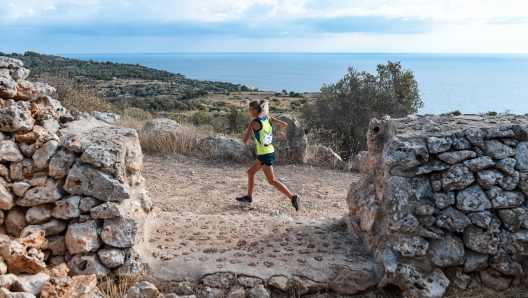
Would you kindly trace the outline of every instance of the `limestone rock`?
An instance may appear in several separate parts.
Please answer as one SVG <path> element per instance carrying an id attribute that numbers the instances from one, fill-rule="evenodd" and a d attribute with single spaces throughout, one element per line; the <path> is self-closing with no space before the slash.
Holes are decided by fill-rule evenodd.
<path id="1" fill-rule="evenodd" d="M 518 189 L 520 189 L 527 197 L 528 195 L 528 171 L 521 171 L 519 177 Z"/>
<path id="2" fill-rule="evenodd" d="M 520 229 L 519 231 L 513 233 L 506 230 L 502 230 L 500 235 L 501 245 L 512 257 L 515 260 L 524 260 L 528 255 L 528 230 L 524 229 Z"/>
<path id="3" fill-rule="evenodd" d="M 443 268 L 462 265 L 464 262 L 464 245 L 462 241 L 459 237 L 452 235 L 447 234 L 440 240 L 431 240 L 429 247 L 428 254 L 430 257 L 431 261 L 435 266 Z"/>
<path id="4" fill-rule="evenodd" d="M 26 207 L 30 207 L 48 203 L 54 203 L 63 197 L 66 193 L 64 191 L 63 186 L 64 180 L 56 180 L 50 177 L 46 180 L 45 185 L 31 188 L 25 192 L 24 197 L 17 199 L 17 205 Z"/>
<path id="5" fill-rule="evenodd" d="M 455 203 L 455 196 L 454 192 L 438 192 L 434 193 L 433 198 L 435 202 L 435 207 L 439 209 L 443 209 Z"/>
<path id="6" fill-rule="evenodd" d="M 427 146 L 430 154 L 431 153 L 441 153 L 446 151 L 450 149 L 452 144 L 452 142 L 451 138 L 445 138 L 429 137 L 427 140 Z"/>
<path id="7" fill-rule="evenodd" d="M 19 162 L 23 160 L 24 158 L 17 145 L 13 141 L 9 140 L 3 140 L 5 141 L 0 141 L 0 162 Z"/>
<path id="8" fill-rule="evenodd" d="M 88 252 L 96 252 L 102 244 L 97 231 L 97 224 L 94 219 L 83 223 L 70 224 L 66 233 L 65 238 L 66 247 L 71 254 L 76 254 Z"/>
<path id="9" fill-rule="evenodd" d="M 511 208 L 520 206 L 523 202 L 525 198 L 521 192 L 517 191 L 504 191 L 499 187 L 494 186 L 486 193 L 491 200 L 494 209 L 507 208 Z"/>
<path id="10" fill-rule="evenodd" d="M 334 152 L 331 148 L 324 146 L 320 146 L 317 151 L 314 158 L 308 160 L 307 163 L 312 165 L 325 167 L 343 169 L 347 169 L 348 165 L 342 161 L 341 157 Z"/>
<path id="11" fill-rule="evenodd" d="M 13 208 L 8 211 L 4 221 L 6 228 L 6 232 L 16 237 L 18 237 L 23 229 L 29 224 L 26 221 L 25 215 L 26 211 L 24 208 L 18 206 Z"/>
<path id="12" fill-rule="evenodd" d="M 351 270 L 343 266 L 337 265 L 333 267 L 336 274 L 336 278 L 330 282 L 330 288 L 340 295 L 349 295 L 356 294 L 357 292 L 366 290 L 368 288 L 375 286 L 377 283 L 371 271 L 363 270 Z"/>
<path id="13" fill-rule="evenodd" d="M 476 157 L 476 153 L 470 150 L 465 150 L 461 151 L 455 151 L 445 152 L 437 155 L 439 159 L 443 161 L 452 165 L 456 164 L 465 160 Z"/>
<path id="14" fill-rule="evenodd" d="M 31 108 L 29 103 L 20 101 L 12 105 L 6 107 L 0 108 L 0 123 L 3 123 L 0 127 L 0 131 L 7 132 L 26 132 L 31 130 L 33 126 L 35 121 L 31 114 Z"/>
<path id="15" fill-rule="evenodd" d="M 116 203 L 112 202 L 106 202 L 104 203 L 92 208 L 90 211 L 91 217 L 94 219 L 107 219 L 114 218 L 123 217 L 124 213 L 123 207 Z"/>
<path id="16" fill-rule="evenodd" d="M 478 130 L 470 129 L 468 129 L 464 131 L 464 133 L 466 137 L 470 142 L 473 145 L 481 149 L 485 149 L 485 145 L 482 136 Z"/>
<path id="17" fill-rule="evenodd" d="M 12 292 L 7 289 L 3 288 L 0 288 L 0 298 L 36 298 L 36 296 L 30 293 L 18 292 Z"/>
<path id="18" fill-rule="evenodd" d="M 463 290 L 467 288 L 467 287 L 471 281 L 471 277 L 468 275 L 464 274 L 461 267 L 450 267 L 445 270 L 445 273 L 451 283 L 454 283 L 458 288 Z"/>
<path id="19" fill-rule="evenodd" d="M 467 138 L 463 137 L 460 137 L 456 138 L 453 144 L 454 149 L 459 150 L 465 150 L 473 148 L 470 142 Z"/>
<path id="20" fill-rule="evenodd" d="M 488 209 L 484 211 L 478 212 L 472 212 L 468 214 L 468 218 L 470 219 L 471 223 L 475 225 L 484 229 L 488 229 L 489 228 L 491 223 L 492 223 L 493 217 Z"/>
<path id="21" fill-rule="evenodd" d="M 308 141 L 303 128 L 295 118 L 289 115 L 281 115 L 276 118 L 289 124 L 288 125 L 285 131 L 285 138 L 283 139 L 279 138 L 277 134 L 278 130 L 278 125 L 273 125 L 273 144 L 275 149 L 277 160 L 296 163 L 303 163 L 306 156 L 306 152 Z"/>
<path id="22" fill-rule="evenodd" d="M 488 254 L 492 255 L 496 254 L 498 250 L 498 246 L 500 242 L 500 237 L 499 230 L 495 228 L 491 228 L 487 230 L 484 230 L 478 227 L 473 226 L 469 226 L 464 230 L 463 237 L 464 242 L 465 246 L 474 251 L 484 254 Z"/>
<path id="23" fill-rule="evenodd" d="M 249 297 L 262 298 L 269 298 L 270 296 L 270 295 L 267 291 L 262 284 L 259 284 L 249 290 L 248 295 Z"/>
<path id="24" fill-rule="evenodd" d="M 47 84 L 38 82 L 30 82 L 23 80 L 17 80 L 17 93 L 14 98 L 18 100 L 33 101 L 46 96 L 55 91 L 57 90 Z"/>
<path id="25" fill-rule="evenodd" d="M 30 243 L 23 242 L 23 244 L 16 241 L 7 241 L 1 248 L 0 252 L 8 265 L 9 272 L 16 275 L 23 273 L 35 274 L 42 271 L 46 268 L 46 264 L 43 261 L 44 254 L 38 252 L 37 248 L 29 246 Z M 45 243 L 44 233 L 41 232 L 32 237 L 43 239 L 41 243 Z M 37 246 L 40 248 L 41 244 Z M 39 244 L 38 242 L 33 244 Z"/>
<path id="26" fill-rule="evenodd" d="M 494 276 L 488 273 L 488 271 L 484 270 L 479 272 L 479 275 L 482 282 L 485 286 L 492 289 L 496 291 L 500 291 L 506 289 L 510 284 L 512 280 L 511 278 L 497 277 Z"/>
<path id="27" fill-rule="evenodd" d="M 429 160 L 429 153 L 426 145 L 424 140 L 420 139 L 405 140 L 397 138 L 393 138 L 389 144 L 389 146 L 385 154 L 386 154 L 385 161 L 387 165 L 390 169 L 397 167 L 406 170 L 410 169 L 414 167 L 419 166 L 423 164 Z"/>
<path id="28" fill-rule="evenodd" d="M 320 292 L 326 288 L 326 284 L 316 282 L 311 280 L 304 277 L 297 276 L 293 276 L 290 281 L 295 288 L 296 290 L 296 294 L 301 296 L 303 295 L 316 293 Z"/>
<path id="29" fill-rule="evenodd" d="M 465 188 L 475 181 L 473 174 L 467 167 L 462 164 L 458 164 L 453 166 L 448 170 L 445 171 L 442 175 L 442 188 L 446 191 L 460 190 Z"/>
<path id="30" fill-rule="evenodd" d="M 80 201 L 79 205 L 79 209 L 83 212 L 90 212 L 91 209 L 103 203 L 104 202 L 93 197 L 83 197 Z"/>
<path id="31" fill-rule="evenodd" d="M 492 159 L 488 156 L 484 156 L 476 158 L 467 160 L 463 162 L 470 170 L 474 172 L 478 172 L 482 170 L 490 167 L 494 165 L 495 164 Z"/>
<path id="32" fill-rule="evenodd" d="M 524 274 L 523 270 L 520 264 L 512 260 L 505 250 L 501 248 L 496 255 L 489 258 L 489 263 L 492 268 L 506 275 L 513 276 L 523 276 Z"/>
<path id="33" fill-rule="evenodd" d="M 17 281 L 13 285 L 11 290 L 18 292 L 25 292 L 30 293 L 36 296 L 39 296 L 42 290 L 50 277 L 49 275 L 42 272 L 33 275 L 27 274 L 22 274 L 18 275 Z"/>
<path id="34" fill-rule="evenodd" d="M 22 181 L 17 182 L 13 183 L 12 189 L 14 194 L 17 196 L 22 197 L 26 191 L 30 188 L 31 185 L 29 183 Z"/>
<path id="35" fill-rule="evenodd" d="M 403 297 L 430 297 L 441 298 L 449 285 L 449 281 L 440 268 L 436 268 L 430 273 L 426 275 L 419 272 L 411 265 L 407 264 L 402 264 L 398 266 L 389 282 L 392 284 L 397 285 L 402 291 Z M 382 284 L 386 282 L 382 280 Z"/>
<path id="36" fill-rule="evenodd" d="M 252 158 L 253 153 L 250 147 L 245 145 L 241 140 L 230 137 L 231 136 L 218 135 L 214 135 L 210 136 L 197 140 L 196 149 L 214 155 L 224 155 L 233 158 L 237 159 Z"/>
<path id="37" fill-rule="evenodd" d="M 134 276 L 140 274 L 144 270 L 146 265 L 144 261 L 140 257 L 138 253 L 132 249 L 125 249 L 125 263 L 120 267 L 113 271 L 119 274 L 125 276 Z"/>
<path id="38" fill-rule="evenodd" d="M 0 177 L 0 209 L 3 210 L 8 210 L 12 208 L 16 205 L 15 198 L 15 196 L 11 193 L 10 189 L 6 187 L 6 183 L 4 179 Z"/>
<path id="39" fill-rule="evenodd" d="M 227 293 L 227 298 L 245 298 L 246 296 L 244 287 L 239 285 L 236 285 L 230 289 L 228 295 Z M 165 298 L 167 298 L 166 296 Z"/>
<path id="40" fill-rule="evenodd" d="M 437 160 L 429 160 L 428 162 L 418 168 L 417 172 L 416 170 L 416 175 L 419 175 L 431 173 L 437 171 L 442 171 L 450 168 L 450 165 L 441 161 Z"/>
<path id="41" fill-rule="evenodd" d="M 50 160 L 58 151 L 60 148 L 60 146 L 58 142 L 54 140 L 53 140 L 46 142 L 42 147 L 36 150 L 32 157 L 33 160 L 37 169 L 40 170 L 47 168 Z"/>
<path id="42" fill-rule="evenodd" d="M 109 269 L 101 263 L 96 253 L 86 253 L 84 254 L 75 254 L 72 258 L 68 263 L 68 267 L 71 271 L 69 273 L 70 276 L 84 275 L 88 275 L 95 274 L 98 278 L 104 277 L 110 273 L 110 269 Z"/>
<path id="43" fill-rule="evenodd" d="M 21 68 L 13 69 L 10 75 L 15 81 L 24 80 L 29 76 L 30 70 L 25 68 L 19 67 Z"/>
<path id="44" fill-rule="evenodd" d="M 471 224 L 471 221 L 460 211 L 451 207 L 449 207 L 440 212 L 436 219 L 435 224 L 439 227 L 444 228 L 452 232 L 456 232 L 460 233 L 464 231 L 465 228 Z"/>
<path id="45" fill-rule="evenodd" d="M 105 219 L 104 222 L 103 229 L 101 232 L 101 237 L 104 242 L 105 243 L 114 247 L 123 248 L 131 247 L 135 244 L 136 240 L 136 235 L 138 230 L 139 224 L 135 220 L 131 219 L 119 218 L 113 219 Z"/>
<path id="46" fill-rule="evenodd" d="M 32 159 L 26 158 L 25 158 L 20 162 L 16 163 L 12 163 L 10 169 L 10 176 L 12 180 L 16 181 L 20 181 L 24 179 L 31 179 L 36 169 L 36 167 Z"/>
<path id="47" fill-rule="evenodd" d="M 463 271 L 467 273 L 468 272 L 475 272 L 485 270 L 488 266 L 488 256 L 487 254 L 483 254 L 471 251 L 472 250 L 466 250 L 464 259 L 465 257 L 464 267 Z"/>
<path id="48" fill-rule="evenodd" d="M 490 209 L 492 206 L 492 204 L 488 197 L 482 188 L 477 184 L 472 184 L 472 185 L 462 190 L 457 193 L 456 198 L 457 203 L 456 205 L 459 210 L 466 211 L 482 211 L 486 209 Z"/>
<path id="49" fill-rule="evenodd" d="M 98 251 L 98 255 L 101 261 L 106 267 L 111 268 L 115 268 L 120 266 L 124 264 L 125 260 L 125 254 L 122 250 L 113 248 L 109 248 L 111 249 L 102 249 Z"/>
<path id="50" fill-rule="evenodd" d="M 500 141 L 496 140 L 485 140 L 484 142 L 485 146 L 484 150 L 484 154 L 494 159 L 503 159 L 515 155 L 515 150 L 510 147 L 503 144 Z"/>
<path id="51" fill-rule="evenodd" d="M 505 190 L 514 190 L 520 180 L 520 175 L 518 171 L 513 171 L 515 172 L 511 175 L 504 175 L 503 179 L 501 180 L 499 180 L 499 186 Z"/>
<path id="52" fill-rule="evenodd" d="M 39 224 L 51 218 L 53 209 L 56 206 L 53 204 L 42 204 L 44 205 L 40 205 L 32 207 L 27 210 L 26 216 L 26 220 L 28 224 L 34 225 Z"/>
<path id="53" fill-rule="evenodd" d="M 272 276 L 268 281 L 268 285 L 275 288 L 285 292 L 288 290 L 288 279 L 286 276 L 278 275 L 274 275 L 276 276 Z"/>
<path id="54" fill-rule="evenodd" d="M 17 276 L 13 274 L 9 274 L 4 273 L 0 274 L 0 287 L 8 289 L 12 288 L 11 287 L 11 285 L 15 283 L 17 279 Z M 3 257 L 2 260 L 3 262 Z"/>
<path id="55" fill-rule="evenodd" d="M 516 159 L 515 169 L 522 171 L 524 171 L 528 170 L 528 141 L 524 141 L 519 143 L 515 149 L 515 161 Z"/>
<path id="56" fill-rule="evenodd" d="M 229 288 L 235 285 L 236 281 L 236 278 L 234 274 L 230 273 L 215 273 L 213 274 L 207 275 L 203 277 L 202 282 L 205 285 L 210 287 L 223 288 Z"/>
<path id="57" fill-rule="evenodd" d="M 109 124 L 117 124 L 120 120 L 120 116 L 116 114 L 103 112 L 95 111 L 93 111 L 92 115 L 98 120 L 105 122 Z"/>
<path id="58" fill-rule="evenodd" d="M 64 189 L 71 194 L 91 196 L 104 201 L 121 201 L 130 198 L 129 189 L 128 185 L 120 183 L 120 182 L 111 176 L 87 165 L 80 165 L 76 164 L 70 171 L 65 181 Z"/>
<path id="59" fill-rule="evenodd" d="M 8 75 L 0 74 L 0 98 L 12 98 L 16 95 L 17 91 L 17 85 L 16 81 L 12 79 L 12 77 Z"/>
<path id="60" fill-rule="evenodd" d="M 359 151 L 354 158 L 352 165 L 350 169 L 352 171 L 359 171 L 363 162 L 363 158 L 369 153 L 366 151 Z"/>
<path id="61" fill-rule="evenodd" d="M 515 170 L 514 169 L 516 162 L 517 161 L 513 158 L 505 158 L 500 160 L 495 163 L 495 167 L 500 171 L 508 175 L 513 175 Z"/>
<path id="62" fill-rule="evenodd" d="M 141 130 L 141 133 L 150 134 L 157 134 L 165 132 L 170 132 L 179 133 L 182 131 L 182 127 L 180 124 L 173 120 L 165 118 L 156 118 L 158 119 L 154 119 L 147 121 Z"/>
<path id="63" fill-rule="evenodd" d="M 154 285 L 147 281 L 143 281 L 141 282 L 137 282 L 127 291 L 126 298 L 154 298 L 163 297 L 163 295 L 159 291 Z"/>
<path id="64" fill-rule="evenodd" d="M 50 219 L 45 222 L 38 225 L 30 225 L 26 227 L 22 230 L 21 235 L 27 235 L 40 230 L 44 230 L 46 234 L 46 236 L 52 236 L 60 234 L 62 232 L 67 229 L 68 225 L 65 221 L 60 220 L 58 219 L 52 218 Z"/>
<path id="65" fill-rule="evenodd" d="M 47 238 L 48 240 L 48 248 L 51 252 L 52 256 L 55 256 L 64 255 L 67 249 L 65 242 L 65 237 L 63 236 L 56 235 Z"/>
<path id="66" fill-rule="evenodd" d="M 502 181 L 504 177 L 504 175 L 500 172 L 496 170 L 484 170 L 476 173 L 476 180 L 479 185 L 483 188 L 486 189 L 490 189 L 495 185 L 499 185 Z"/>
<path id="67" fill-rule="evenodd" d="M 237 282 L 240 286 L 241 285 L 246 288 L 251 288 L 255 286 L 257 284 L 255 278 L 248 277 L 244 276 L 241 276 L 237 278 Z"/>
<path id="68" fill-rule="evenodd" d="M 69 196 L 58 201 L 54 203 L 56 205 L 52 213 L 53 217 L 60 219 L 64 219 L 67 220 L 79 217 L 81 215 L 81 211 L 79 208 L 81 197 L 75 195 L 73 196 Z"/>
<path id="69" fill-rule="evenodd" d="M 399 252 L 405 257 L 420 257 L 425 255 L 429 246 L 429 242 L 421 237 L 415 236 L 413 237 L 403 237 L 399 238 L 397 243 L 393 244 L 393 249 Z"/>
<path id="70" fill-rule="evenodd" d="M 75 154 L 65 148 L 61 148 L 61 150 L 56 153 L 50 160 L 49 165 L 49 175 L 55 179 L 59 179 L 63 178 L 67 176 L 71 167 L 74 163 L 76 159 Z"/>

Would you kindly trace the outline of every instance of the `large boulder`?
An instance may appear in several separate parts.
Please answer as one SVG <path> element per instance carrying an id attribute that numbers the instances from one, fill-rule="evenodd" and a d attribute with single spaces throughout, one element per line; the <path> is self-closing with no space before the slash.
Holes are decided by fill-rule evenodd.
<path id="1" fill-rule="evenodd" d="M 210 136 L 197 140 L 194 147 L 199 150 L 210 156 L 224 156 L 238 160 L 251 159 L 254 155 L 254 154 L 251 148 L 243 143 L 241 140 L 228 136 L 215 134 L 215 135 Z"/>
<path id="2" fill-rule="evenodd" d="M 279 126 L 273 124 L 273 144 L 275 149 L 276 159 L 278 162 L 289 163 L 304 163 L 305 161 L 306 151 L 308 142 L 304 130 L 298 121 L 290 115 L 282 115 L 277 117 L 277 119 L 286 122 L 288 125 L 285 131 L 285 139 L 278 138 L 278 132 Z"/>

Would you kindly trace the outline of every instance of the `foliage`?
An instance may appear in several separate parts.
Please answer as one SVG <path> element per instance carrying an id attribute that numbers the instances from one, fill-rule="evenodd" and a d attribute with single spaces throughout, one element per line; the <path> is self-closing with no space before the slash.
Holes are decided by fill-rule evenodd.
<path id="1" fill-rule="evenodd" d="M 440 114 L 440 116 L 449 116 L 447 115 L 459 116 L 463 114 L 458 110 L 456 110 L 451 112 L 445 113 Z"/>
<path id="2" fill-rule="evenodd" d="M 243 134 L 249 123 L 251 119 L 251 118 L 246 109 L 242 110 L 234 108 L 232 109 L 231 109 L 226 118 L 227 118 L 227 129 L 229 133 L 236 133 Z"/>
<path id="3" fill-rule="evenodd" d="M 358 71 L 352 67 L 348 68 L 348 73 L 337 83 L 323 86 L 320 93 L 313 103 L 308 103 L 303 110 L 303 115 L 306 121 L 307 130 L 324 132 L 319 138 L 324 145 L 334 145 L 340 155 L 346 160 L 360 150 L 366 150 L 366 132 L 371 118 L 380 118 L 386 115 L 393 117 L 402 117 L 412 113 L 416 113 L 419 108 L 424 107 L 419 95 L 418 85 L 411 70 L 403 70 L 399 62 L 388 61 L 387 65 L 379 64 L 377 68 L 377 75 Z"/>

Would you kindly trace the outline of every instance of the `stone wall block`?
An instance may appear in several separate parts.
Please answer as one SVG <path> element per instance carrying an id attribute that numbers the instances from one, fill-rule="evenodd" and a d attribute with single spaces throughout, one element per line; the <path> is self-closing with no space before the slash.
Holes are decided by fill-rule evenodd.
<path id="1" fill-rule="evenodd" d="M 16 95 L 17 91 L 17 84 L 15 80 L 13 80 L 11 76 L 7 74 L 0 74 L 0 98 L 12 98 Z"/>
<path id="2" fill-rule="evenodd" d="M 528 257 L 528 230 L 524 229 L 520 229 L 519 231 L 513 233 L 506 230 L 502 230 L 500 234 L 501 245 L 504 250 L 512 256 L 512 259 L 522 261 Z"/>
<path id="3" fill-rule="evenodd" d="M 513 137 L 515 134 L 512 130 L 505 127 L 490 127 L 488 128 L 481 128 L 481 133 L 485 139 L 504 138 Z"/>
<path id="4" fill-rule="evenodd" d="M 495 186 L 486 192 L 491 201 L 494 209 L 498 209 L 505 208 L 511 208 L 520 206 L 524 201 L 525 197 L 522 192 L 518 191 L 505 191 L 499 187 Z"/>
<path id="5" fill-rule="evenodd" d="M 13 192 L 16 196 L 22 197 L 25 193 L 31 186 L 29 183 L 22 181 L 18 181 L 20 182 L 15 182 L 12 184 L 12 188 Z"/>
<path id="6" fill-rule="evenodd" d="M 46 234 L 46 236 L 52 236 L 57 235 L 61 233 L 65 230 L 67 229 L 68 225 L 65 221 L 53 218 L 51 218 L 45 222 L 38 225 L 29 225 L 24 228 L 21 232 L 21 235 L 27 235 L 40 230 L 44 230 Z"/>
<path id="7" fill-rule="evenodd" d="M 524 141 L 519 143 L 515 149 L 515 158 L 516 162 L 515 167 L 517 170 L 524 171 L 528 170 L 528 141 Z"/>
<path id="8" fill-rule="evenodd" d="M 476 252 L 484 254 L 494 255 L 498 252 L 498 248 L 500 240 L 499 230 L 495 228 L 491 228 L 487 230 L 474 226 L 469 226 L 464 230 L 463 237 L 464 243 L 466 247 Z"/>
<path id="9" fill-rule="evenodd" d="M 519 177 L 519 181 L 517 185 L 520 190 L 527 196 L 528 196 L 528 171 L 521 171 Z"/>
<path id="10" fill-rule="evenodd" d="M 36 274 L 20 274 L 17 279 L 17 280 L 13 285 L 11 290 L 17 292 L 23 292 L 30 293 L 36 296 L 39 296 L 42 290 L 50 277 L 47 273 L 40 272 Z"/>
<path id="11" fill-rule="evenodd" d="M 488 229 L 490 226 L 493 220 L 493 216 L 490 211 L 491 210 L 484 210 L 486 211 L 476 212 L 472 212 L 468 214 L 468 217 L 473 225 L 480 227 L 484 229 Z"/>
<path id="12" fill-rule="evenodd" d="M 503 182 L 502 181 L 504 177 L 504 174 L 494 169 L 490 170 L 483 170 L 476 173 L 476 180 L 479 185 L 483 188 L 486 189 L 491 189 L 494 185 L 498 185 Z"/>
<path id="13" fill-rule="evenodd" d="M 500 141 L 492 139 L 493 140 L 485 140 L 484 142 L 485 146 L 484 151 L 483 149 L 485 155 L 489 156 L 494 159 L 502 159 L 516 155 L 515 154 L 515 150 L 510 147 L 503 144 Z"/>
<path id="14" fill-rule="evenodd" d="M 462 164 L 456 164 L 442 174 L 442 188 L 446 191 L 460 190 L 465 188 L 474 182 L 475 180 L 473 173 L 471 172 L 469 168 Z"/>
<path id="15" fill-rule="evenodd" d="M 34 225 L 40 224 L 41 223 L 51 218 L 52 216 L 52 212 L 55 206 L 56 205 L 49 203 L 51 204 L 45 204 L 32 207 L 27 210 L 26 216 L 26 220 L 29 224 Z"/>
<path id="16" fill-rule="evenodd" d="M 47 237 L 48 241 L 48 248 L 51 252 L 51 255 L 56 256 L 63 256 L 65 253 L 67 249 L 65 242 L 65 236 L 56 235 L 55 236 Z"/>
<path id="17" fill-rule="evenodd" d="M 10 176 L 13 181 L 20 181 L 26 179 L 31 179 L 36 169 L 35 165 L 32 159 L 26 158 L 24 158 L 21 162 L 15 163 L 11 163 L 10 170 Z"/>
<path id="18" fill-rule="evenodd" d="M 17 93 L 14 98 L 17 100 L 30 101 L 34 101 L 42 97 L 48 96 L 48 95 L 57 90 L 53 87 L 49 86 L 48 84 L 37 82 L 31 82 L 23 80 L 17 80 Z"/>
<path id="19" fill-rule="evenodd" d="M 439 209 L 443 209 L 455 203 L 455 193 L 453 192 L 435 192 L 433 196 L 433 199 L 435 203 L 435 207 Z"/>
<path id="20" fill-rule="evenodd" d="M 465 160 L 463 163 L 472 171 L 474 172 L 478 172 L 485 169 L 495 165 L 491 157 L 487 156 L 483 156 L 477 158 Z"/>
<path id="21" fill-rule="evenodd" d="M 26 132 L 30 131 L 35 123 L 35 121 L 31 114 L 31 108 L 29 103 L 20 101 L 12 105 L 0 108 L 0 123 L 3 123 L 0 127 L 0 131 L 7 132 Z"/>
<path id="22" fill-rule="evenodd" d="M 427 140 L 427 147 L 429 151 L 429 153 L 433 153 L 433 154 L 437 153 L 441 153 L 447 151 L 451 148 L 452 142 L 451 138 L 446 137 L 446 138 L 429 137 Z"/>
<path id="23" fill-rule="evenodd" d="M 120 266 L 124 264 L 125 260 L 125 253 L 123 250 L 114 248 L 111 248 L 107 249 L 102 249 L 98 251 L 98 255 L 101 261 L 106 267 L 111 268 L 115 268 Z"/>
<path id="24" fill-rule="evenodd" d="M 439 160 L 429 160 L 428 162 L 421 166 L 419 166 L 415 174 L 415 175 L 419 175 L 428 174 L 433 172 L 442 171 L 450 168 L 451 166 L 448 164 Z"/>
<path id="25" fill-rule="evenodd" d="M 63 147 L 50 159 L 49 166 L 49 175 L 56 179 L 61 179 L 67 176 L 69 172 L 69 170 L 75 162 L 76 158 L 75 154 Z"/>
<path id="26" fill-rule="evenodd" d="M 2 140 L 4 141 L 0 141 L 0 162 L 18 162 L 22 161 L 24 157 L 20 151 L 16 143 L 10 140 Z"/>
<path id="27" fill-rule="evenodd" d="M 484 270 L 479 272 L 479 275 L 480 279 L 485 286 L 492 289 L 496 291 L 501 291 L 507 288 L 508 288 L 512 281 L 512 278 L 501 277 L 500 275 L 498 276 L 494 274 L 490 274 L 489 271 L 491 270 Z"/>
<path id="28" fill-rule="evenodd" d="M 0 177 L 0 209 L 3 210 L 8 210 L 12 208 L 16 205 L 15 197 L 12 192 L 10 188 L 6 186 L 8 184 L 7 183 L 4 179 Z"/>
<path id="29" fill-rule="evenodd" d="M 68 263 L 68 268 L 70 268 L 69 276 L 88 275 L 95 274 L 99 278 L 106 276 L 110 273 L 110 269 L 105 266 L 98 258 L 97 254 L 93 253 L 86 253 L 82 254 L 78 254 L 74 255 Z"/>
<path id="30" fill-rule="evenodd" d="M 104 203 L 92 208 L 90 211 L 91 217 L 95 219 L 106 219 L 122 217 L 124 216 L 124 206 L 118 204 L 113 202 L 106 202 Z"/>
<path id="31" fill-rule="evenodd" d="M 473 151 L 469 150 L 463 150 L 461 151 L 453 151 L 445 152 L 438 154 L 437 155 L 438 158 L 443 161 L 452 165 L 459 163 L 468 159 L 475 158 L 477 154 Z"/>
<path id="32" fill-rule="evenodd" d="M 70 224 L 66 233 L 65 238 L 66 247 L 71 254 L 76 254 L 88 252 L 95 252 L 99 249 L 102 244 L 101 240 L 97 232 L 98 225 L 95 220 L 91 220 L 83 223 L 74 224 Z"/>
<path id="33" fill-rule="evenodd" d="M 5 224 L 7 233 L 8 233 L 18 238 L 21 232 L 28 224 L 26 220 L 26 209 L 22 207 L 16 206 L 8 211 L 5 217 L 4 224 Z"/>
<path id="34" fill-rule="evenodd" d="M 42 147 L 36 150 L 32 157 L 33 160 L 38 171 L 47 168 L 49 164 L 49 162 L 52 157 L 52 156 L 56 154 L 60 148 L 60 143 L 54 140 L 49 140 L 51 141 L 46 142 Z"/>
<path id="35" fill-rule="evenodd" d="M 466 249 L 464 258 L 465 260 L 463 268 L 464 268 L 463 271 L 467 273 L 469 272 L 473 272 L 485 270 L 488 266 L 488 255 L 475 252 Z"/>
<path id="36" fill-rule="evenodd" d="M 472 149 L 472 145 L 469 140 L 465 137 L 457 137 L 453 144 L 453 148 L 457 150 L 467 150 Z"/>
<path id="37" fill-rule="evenodd" d="M 452 234 L 447 234 L 439 240 L 431 240 L 429 246 L 428 255 L 435 266 L 443 268 L 462 265 L 464 262 L 464 253 L 465 255 L 464 244 L 460 238 Z"/>
<path id="38" fill-rule="evenodd" d="M 136 241 L 136 237 L 139 226 L 138 222 L 133 219 L 117 218 L 112 219 L 105 219 L 104 222 L 103 229 L 101 232 L 101 237 L 104 242 L 105 243 L 114 247 L 123 248 L 132 247 Z"/>
<path id="39" fill-rule="evenodd" d="M 467 217 L 460 211 L 451 207 L 448 207 L 440 212 L 436 218 L 435 224 L 439 227 L 446 229 L 452 232 L 456 232 L 460 233 L 464 231 L 465 228 L 471 224 L 471 220 Z"/>
<path id="40" fill-rule="evenodd" d="M 390 141 L 389 146 L 385 152 L 385 162 L 390 169 L 399 168 L 403 170 L 407 170 L 424 164 L 429 160 L 429 152 L 426 143 L 423 139 L 413 139 L 407 140 L 396 138 L 394 138 Z"/>
<path id="41" fill-rule="evenodd" d="M 512 260 L 505 250 L 501 248 L 496 255 L 489 258 L 489 263 L 492 268 L 498 271 L 503 274 L 510 276 L 518 276 L 522 277 L 524 274 L 523 270 L 520 264 Z"/>
<path id="42" fill-rule="evenodd" d="M 485 145 L 481 134 L 478 130 L 470 129 L 466 129 L 464 132 L 465 135 L 471 144 L 481 149 L 485 149 Z"/>
<path id="43" fill-rule="evenodd" d="M 503 158 L 505 159 L 498 160 L 495 164 L 495 168 L 504 173 L 507 175 L 512 175 L 515 171 L 514 166 L 515 168 L 516 163 L 516 159 L 514 158 Z"/>
<path id="44" fill-rule="evenodd" d="M 54 203 L 62 198 L 66 193 L 63 188 L 64 180 L 56 180 L 50 177 L 46 180 L 45 185 L 41 186 L 33 187 L 26 191 L 23 197 L 17 200 L 17 205 L 21 206 L 30 207 L 48 203 Z"/>
<path id="45" fill-rule="evenodd" d="M 73 196 L 69 196 L 56 202 L 55 203 L 55 207 L 52 213 L 53 217 L 67 220 L 79 217 L 81 215 L 81 211 L 79 208 L 80 201 L 82 197 L 75 195 Z"/>
<path id="46" fill-rule="evenodd" d="M 470 212 L 481 211 L 492 208 L 492 204 L 487 195 L 482 188 L 477 184 L 473 184 L 466 188 L 459 191 L 456 195 L 456 207 L 460 210 L 466 212 Z"/>
<path id="47" fill-rule="evenodd" d="M 423 238 L 418 236 L 412 237 L 400 237 L 396 242 L 392 244 L 392 248 L 403 256 L 406 257 L 421 257 L 425 255 L 429 247 L 429 242 Z"/>
<path id="48" fill-rule="evenodd" d="M 511 175 L 504 175 L 503 179 L 500 181 L 499 182 L 499 186 L 505 190 L 511 190 L 515 189 L 520 179 L 520 175 L 518 171 L 513 171 L 515 172 Z"/>

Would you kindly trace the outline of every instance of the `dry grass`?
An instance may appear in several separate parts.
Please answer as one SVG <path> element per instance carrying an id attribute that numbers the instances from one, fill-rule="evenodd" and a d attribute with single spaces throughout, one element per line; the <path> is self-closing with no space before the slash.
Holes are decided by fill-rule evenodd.
<path id="1" fill-rule="evenodd" d="M 205 136 L 198 128 L 183 126 L 181 132 L 168 132 L 153 134 L 139 132 L 139 139 L 143 153 L 154 154 L 180 154 L 188 156 L 198 156 L 200 152 L 194 149 L 194 145 L 197 140 Z"/>

